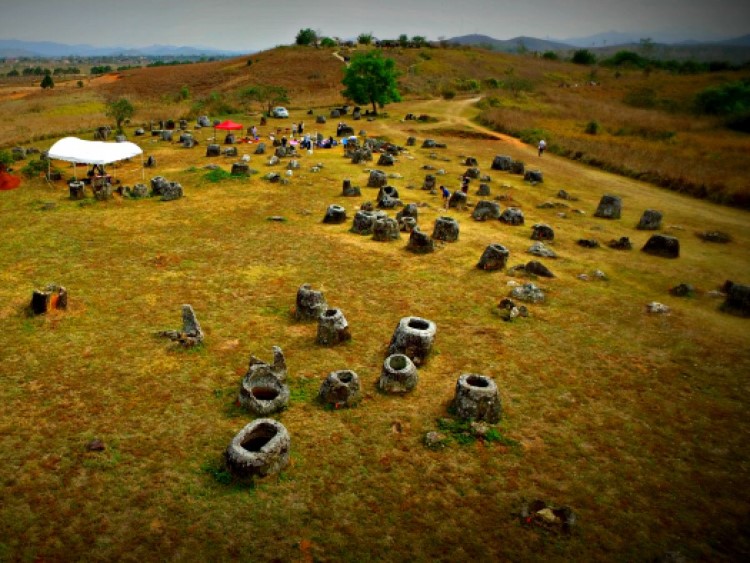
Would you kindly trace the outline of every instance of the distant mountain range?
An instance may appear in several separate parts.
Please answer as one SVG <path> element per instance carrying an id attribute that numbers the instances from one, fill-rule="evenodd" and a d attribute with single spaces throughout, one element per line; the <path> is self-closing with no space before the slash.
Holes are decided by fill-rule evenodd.
<path id="1" fill-rule="evenodd" d="M 505 52 L 517 52 L 525 50 L 532 51 L 565 50 L 574 48 L 572 45 L 560 42 L 540 39 L 532 37 L 521 36 L 506 40 L 500 40 L 484 35 L 473 34 L 453 38 L 446 40 L 450 43 L 465 45 L 487 46 L 495 50 Z"/>
<path id="2" fill-rule="evenodd" d="M 0 40 L 0 57 L 28 57 L 59 58 L 71 56 L 84 57 L 97 57 L 120 56 L 132 57 L 143 56 L 191 57 L 208 56 L 234 56 L 246 53 L 231 51 L 227 51 L 208 48 L 187 46 L 154 45 L 146 47 L 126 47 L 122 46 L 98 47 L 86 44 L 79 44 L 71 45 L 44 41 Z"/>
<path id="3" fill-rule="evenodd" d="M 647 34 L 622 33 L 613 31 L 584 37 L 561 40 L 553 40 L 522 36 L 506 40 L 500 40 L 484 35 L 473 34 L 450 38 L 447 42 L 465 45 L 483 45 L 490 46 L 495 50 L 507 52 L 517 52 L 524 49 L 531 51 L 550 51 L 568 50 L 578 48 L 626 46 L 640 43 L 641 39 L 648 38 Z M 739 37 L 713 41 L 684 40 L 675 42 L 653 40 L 655 44 L 674 46 L 686 45 L 693 46 L 750 47 L 750 34 Z"/>
<path id="4" fill-rule="evenodd" d="M 135 57 L 165 57 L 236 56 L 249 53 L 240 51 L 230 51 L 191 46 L 154 45 L 146 47 L 135 47 L 117 46 L 99 47 L 86 44 L 77 44 L 73 45 L 43 41 L 0 40 L 0 57 L 62 58 L 71 56 L 82 57 L 110 57 L 114 56 Z M 484 35 L 475 34 L 456 37 L 446 40 L 451 43 L 466 45 L 486 46 L 498 51 L 507 52 L 538 51 L 567 51 L 579 48 L 602 49 L 609 50 L 614 47 L 631 48 L 648 35 L 641 34 L 624 33 L 612 31 L 584 37 L 561 40 L 543 39 L 524 36 L 503 40 Z M 750 34 L 739 37 L 713 41 L 703 41 L 685 40 L 675 42 L 665 41 L 659 36 L 652 38 L 655 46 L 660 46 L 671 52 L 679 51 L 680 47 L 691 48 L 689 57 L 703 49 L 708 53 L 712 51 L 721 52 L 734 50 L 737 57 L 743 57 L 745 48 L 750 48 Z"/>

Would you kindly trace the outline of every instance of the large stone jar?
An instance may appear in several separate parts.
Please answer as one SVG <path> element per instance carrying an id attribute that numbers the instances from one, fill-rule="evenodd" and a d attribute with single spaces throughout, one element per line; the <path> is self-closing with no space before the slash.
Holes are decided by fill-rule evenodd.
<path id="1" fill-rule="evenodd" d="M 231 441 L 225 452 L 226 467 L 237 477 L 250 477 L 257 476 L 261 477 L 277 473 L 286 467 L 289 463 L 291 439 L 287 429 L 280 423 L 270 418 L 260 418 L 246 425 Z"/>

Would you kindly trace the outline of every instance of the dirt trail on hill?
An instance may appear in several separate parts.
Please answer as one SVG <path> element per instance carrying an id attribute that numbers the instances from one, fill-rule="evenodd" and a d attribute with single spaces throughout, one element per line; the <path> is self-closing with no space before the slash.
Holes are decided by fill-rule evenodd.
<path id="1" fill-rule="evenodd" d="M 441 130 L 448 128 L 462 129 L 479 133 L 502 142 L 512 156 L 525 162 L 527 169 L 540 169 L 551 177 L 564 178 L 574 178 L 583 185 L 606 185 L 608 192 L 616 194 L 621 188 L 627 189 L 636 184 L 650 190 L 656 189 L 649 184 L 607 172 L 561 157 L 548 153 L 539 158 L 536 147 L 528 145 L 516 138 L 492 130 L 476 123 L 472 119 L 480 112 L 472 106 L 481 99 L 475 97 L 465 99 L 448 101 L 440 99 L 434 99 L 401 104 L 405 110 L 415 114 L 426 114 L 437 119 L 436 123 L 423 124 L 415 121 L 390 123 L 382 122 L 382 131 L 401 136 L 405 134 L 404 129 L 413 127 L 425 136 L 431 131 L 435 131 L 435 137 L 441 137 Z M 498 154 L 504 153 L 498 146 Z"/>

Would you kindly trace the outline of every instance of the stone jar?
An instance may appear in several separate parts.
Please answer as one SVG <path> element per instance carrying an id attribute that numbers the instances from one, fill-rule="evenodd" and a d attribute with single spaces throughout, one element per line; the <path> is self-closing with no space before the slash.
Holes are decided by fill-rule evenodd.
<path id="1" fill-rule="evenodd" d="M 464 420 L 484 421 L 490 423 L 496 423 L 500 420 L 502 413 L 501 401 L 497 387 L 493 379 L 483 375 L 469 373 L 465 373 L 458 378 L 452 405 L 458 417 Z"/>
<path id="2" fill-rule="evenodd" d="M 409 357 L 403 354 L 392 354 L 385 359 L 378 383 L 378 387 L 382 392 L 398 394 L 410 392 L 415 388 L 418 382 L 418 373 L 415 364 L 411 361 Z"/>
<path id="3" fill-rule="evenodd" d="M 261 477 L 277 473 L 286 467 L 289 463 L 289 458 L 291 439 L 287 430 L 280 422 L 267 418 L 260 418 L 246 425 L 231 441 L 225 452 L 226 465 L 232 474 L 241 478 L 257 476 Z"/>

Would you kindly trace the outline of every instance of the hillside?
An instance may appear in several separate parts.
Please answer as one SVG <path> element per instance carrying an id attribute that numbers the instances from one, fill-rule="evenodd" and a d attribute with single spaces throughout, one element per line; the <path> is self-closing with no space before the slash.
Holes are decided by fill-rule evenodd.
<path id="1" fill-rule="evenodd" d="M 746 134 L 728 130 L 720 118 L 695 116 L 692 110 L 694 97 L 704 89 L 748 77 L 747 72 L 729 71 L 688 75 L 583 66 L 528 55 L 522 56 L 466 47 L 456 48 L 391 49 L 386 53 L 397 61 L 402 93 L 408 101 L 451 95 L 482 97 L 481 122 L 534 144 L 545 136 L 553 151 L 608 169 L 719 202 L 743 206 L 750 206 L 750 190 L 744 170 L 750 143 Z M 97 78 L 86 77 L 83 88 L 76 87 L 77 76 L 61 82 L 52 92 L 42 92 L 22 78 L 0 84 L 0 107 L 9 118 L 0 123 L 0 134 L 8 145 L 61 131 L 89 130 L 105 121 L 104 101 L 121 96 L 132 97 L 138 108 L 135 119 L 143 123 L 172 116 L 193 117 L 199 114 L 255 113 L 261 109 L 259 104 L 245 107 L 237 95 L 242 89 L 255 84 L 275 84 L 288 89 L 291 107 L 305 109 L 341 103 L 343 66 L 330 49 L 282 47 L 254 55 L 206 63 L 129 70 Z M 596 134 L 585 133 L 592 122 Z"/>

